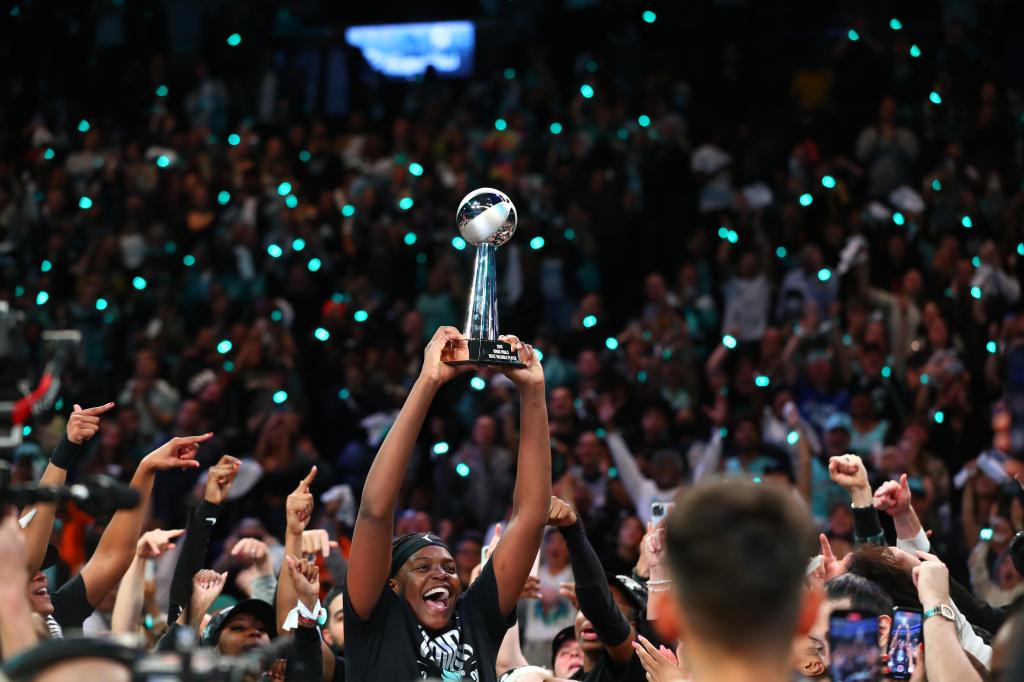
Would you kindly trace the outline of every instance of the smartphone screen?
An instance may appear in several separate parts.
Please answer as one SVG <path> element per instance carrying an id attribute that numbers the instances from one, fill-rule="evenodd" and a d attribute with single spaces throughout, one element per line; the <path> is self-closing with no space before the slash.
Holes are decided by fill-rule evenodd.
<path id="1" fill-rule="evenodd" d="M 831 614 L 829 624 L 829 643 L 831 651 L 830 671 L 832 682 L 875 682 L 878 678 L 881 652 L 878 641 L 878 617 L 866 612 L 853 610 L 837 610 Z"/>
<path id="2" fill-rule="evenodd" d="M 656 526 L 670 514 L 674 507 L 675 502 L 653 502 L 651 505 L 651 521 Z"/>
<path id="3" fill-rule="evenodd" d="M 887 650 L 889 674 L 893 679 L 902 680 L 909 680 L 916 667 L 916 653 L 922 637 L 922 614 L 920 610 L 898 607 L 894 610 L 892 628 L 890 634 Z"/>

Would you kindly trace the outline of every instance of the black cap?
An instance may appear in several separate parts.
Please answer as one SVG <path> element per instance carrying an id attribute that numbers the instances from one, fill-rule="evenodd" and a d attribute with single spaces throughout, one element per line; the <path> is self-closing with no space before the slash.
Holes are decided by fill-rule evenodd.
<path id="1" fill-rule="evenodd" d="M 276 611 L 269 603 L 259 599 L 245 599 L 230 607 L 223 609 L 214 616 L 203 630 L 200 643 L 205 646 L 216 646 L 219 641 L 220 632 L 232 616 L 243 613 L 251 614 L 262 621 L 267 627 L 269 636 L 273 639 L 276 635 Z"/>
<path id="2" fill-rule="evenodd" d="M 563 644 L 569 641 L 575 641 L 575 625 L 571 625 L 565 627 L 556 634 L 552 641 L 551 654 L 552 658 L 551 663 L 552 667 L 554 667 L 556 657 Z"/>
<path id="3" fill-rule="evenodd" d="M 40 570 L 45 570 L 57 564 L 61 557 L 58 549 L 53 543 L 48 544 Z"/>
<path id="4" fill-rule="evenodd" d="M 14 682 L 33 680 L 52 665 L 82 658 L 99 658 L 122 664 L 130 671 L 138 655 L 135 650 L 105 639 L 93 638 L 47 639 L 34 647 L 8 660 L 3 667 L 3 672 Z"/>
<path id="5" fill-rule="evenodd" d="M 610 585 L 620 588 L 624 596 L 637 612 L 638 616 L 647 607 L 648 593 L 647 588 L 629 576 L 606 573 Z"/>

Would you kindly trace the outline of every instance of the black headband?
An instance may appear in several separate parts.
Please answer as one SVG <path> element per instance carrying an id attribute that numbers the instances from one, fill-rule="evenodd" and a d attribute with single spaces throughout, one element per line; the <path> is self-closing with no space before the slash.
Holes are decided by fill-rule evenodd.
<path id="1" fill-rule="evenodd" d="M 416 553 L 425 547 L 432 546 L 438 546 L 450 552 L 449 548 L 437 535 L 429 534 L 407 534 L 394 541 L 392 551 L 392 558 L 389 579 L 395 577 L 403 565 Z"/>

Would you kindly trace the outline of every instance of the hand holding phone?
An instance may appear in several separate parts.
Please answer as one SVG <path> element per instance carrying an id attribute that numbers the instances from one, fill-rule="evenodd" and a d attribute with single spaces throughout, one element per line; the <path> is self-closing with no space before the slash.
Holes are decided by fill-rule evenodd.
<path id="1" fill-rule="evenodd" d="M 897 680 L 909 680 L 916 667 L 916 653 L 922 638 L 922 615 L 921 610 L 898 607 L 893 611 L 893 622 L 887 649 L 888 666 L 890 678 Z"/>
<path id="2" fill-rule="evenodd" d="M 675 504 L 674 502 L 653 502 L 651 505 L 651 521 L 654 526 L 656 526 L 667 518 L 671 513 L 674 508 Z"/>
<path id="3" fill-rule="evenodd" d="M 878 678 L 881 653 L 878 638 L 878 617 L 869 612 L 856 610 L 836 610 L 830 615 L 828 636 L 831 653 L 829 671 L 833 682 L 875 682 Z"/>

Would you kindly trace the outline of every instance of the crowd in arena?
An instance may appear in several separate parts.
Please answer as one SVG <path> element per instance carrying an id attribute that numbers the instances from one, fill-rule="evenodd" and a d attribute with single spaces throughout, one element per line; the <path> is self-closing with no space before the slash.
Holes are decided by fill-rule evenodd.
<path id="1" fill-rule="evenodd" d="M 1011 40 L 1021 12 L 1011 3 L 949 2 L 896 19 L 864 8 L 822 9 L 805 24 L 789 16 L 738 29 L 743 10 L 611 7 L 538 10 L 535 32 L 511 21 L 530 49 L 481 51 L 471 79 L 388 81 L 349 50 L 345 113 L 328 117 L 307 61 L 267 37 L 180 55 L 145 30 L 182 17 L 63 2 L 59 18 L 32 1 L 11 10 L 5 30 L 61 36 L 96 57 L 71 65 L 31 59 L 9 80 L 0 141 L 0 398 L 19 401 L 57 362 L 60 389 L 14 429 L 17 443 L 4 448 L 7 485 L 59 485 L 101 477 L 138 494 L 138 504 L 102 514 L 44 501 L 24 506 L 0 526 L 0 638 L 5 674 L 13 680 L 112 679 L 179 660 L 227 680 L 696 680 L 1024 680 L 1024 322 L 1019 267 L 1024 256 L 1024 102 Z M 499 322 L 526 368 L 458 367 L 443 362 L 462 336 L 474 248 L 459 236 L 453 216 L 462 196 L 484 185 L 505 191 L 518 208 L 518 231 L 497 253 Z M 841 639 L 836 615 L 855 611 L 872 620 L 868 637 Z M 910 646 L 913 630 L 892 609 L 920 610 L 924 647 Z M 600 47 L 577 34 L 555 42 L 565 23 L 605 31 Z M 673 47 L 683 24 L 704 57 Z M 45 332 L 76 331 L 58 349 Z"/>

